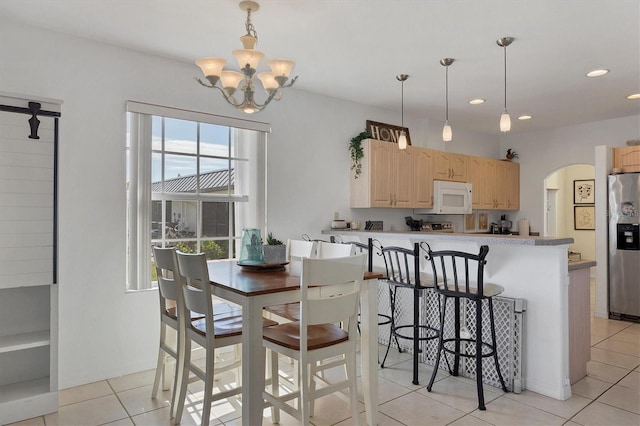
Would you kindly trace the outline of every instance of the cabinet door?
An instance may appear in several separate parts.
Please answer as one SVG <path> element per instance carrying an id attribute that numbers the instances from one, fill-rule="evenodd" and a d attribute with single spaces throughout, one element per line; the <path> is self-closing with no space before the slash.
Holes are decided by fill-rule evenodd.
<path id="1" fill-rule="evenodd" d="M 451 154 L 450 159 L 451 178 L 449 180 L 460 182 L 467 182 L 468 180 L 467 166 L 469 157 L 467 155 L 459 154 Z"/>
<path id="2" fill-rule="evenodd" d="M 468 172 L 469 182 L 472 183 L 472 203 L 473 209 L 495 209 L 495 167 L 494 160 L 480 157 L 470 157 L 468 160 Z"/>
<path id="3" fill-rule="evenodd" d="M 450 161 L 450 153 L 445 152 L 441 151 L 435 151 L 433 162 L 433 172 L 434 180 L 443 180 L 447 181 L 451 180 L 451 171 L 449 163 Z"/>
<path id="4" fill-rule="evenodd" d="M 467 164 L 469 156 L 461 154 L 450 153 L 441 151 L 435 151 L 436 153 L 434 157 L 434 179 L 437 180 L 467 182 L 468 173 L 467 172 Z"/>
<path id="5" fill-rule="evenodd" d="M 392 150 L 393 154 L 393 188 L 392 195 L 393 207 L 402 208 L 408 208 L 413 207 L 415 196 L 415 188 L 414 165 L 413 151 L 410 146 L 405 150 L 399 150 L 395 144 L 388 144 L 395 148 Z"/>
<path id="6" fill-rule="evenodd" d="M 640 172 L 640 146 L 632 146 L 626 147 L 614 148 L 614 167 L 619 168 L 624 172 Z"/>
<path id="7" fill-rule="evenodd" d="M 497 169 L 496 167 L 495 196 L 496 201 L 495 208 L 501 210 L 506 210 L 508 205 L 508 189 L 509 170 L 507 161 L 498 160 L 496 163 Z"/>
<path id="8" fill-rule="evenodd" d="M 393 191 L 393 173 L 394 149 L 397 149 L 397 145 L 389 142 L 371 140 L 369 150 L 371 157 L 370 161 L 371 207 L 392 207 L 393 201 L 392 197 Z"/>
<path id="9" fill-rule="evenodd" d="M 506 184 L 507 186 L 507 204 L 506 208 L 509 210 L 520 210 L 520 168 L 518 163 L 506 162 L 507 174 Z"/>
<path id="10" fill-rule="evenodd" d="M 433 150 L 421 148 L 415 148 L 413 152 L 414 165 L 415 199 L 415 208 L 433 208 L 433 190 L 434 170 L 433 172 L 434 156 L 435 152 Z"/>

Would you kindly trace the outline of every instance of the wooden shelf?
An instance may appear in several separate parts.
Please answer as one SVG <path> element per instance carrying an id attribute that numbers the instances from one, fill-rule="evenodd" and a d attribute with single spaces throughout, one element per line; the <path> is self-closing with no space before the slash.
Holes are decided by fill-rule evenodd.
<path id="1" fill-rule="evenodd" d="M 0 336 L 0 353 L 4 353 L 9 352 L 27 349 L 46 346 L 50 344 L 50 330 L 41 330 L 43 331 L 38 331 L 5 336 Z"/>

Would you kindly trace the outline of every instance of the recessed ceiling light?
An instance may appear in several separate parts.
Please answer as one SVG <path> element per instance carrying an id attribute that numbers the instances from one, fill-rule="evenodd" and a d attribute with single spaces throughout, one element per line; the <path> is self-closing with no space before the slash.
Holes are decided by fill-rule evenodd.
<path id="1" fill-rule="evenodd" d="M 627 96 L 626 98 L 630 100 L 640 99 L 640 93 L 635 93 L 637 94 L 632 94 Z"/>
<path id="2" fill-rule="evenodd" d="M 603 76 L 609 73 L 609 70 L 605 69 L 595 69 L 597 70 L 593 70 L 587 73 L 586 74 L 587 77 L 598 77 Z"/>
<path id="3" fill-rule="evenodd" d="M 522 115 L 517 118 L 520 120 L 528 120 L 532 118 L 532 116 L 530 115 Z"/>
<path id="4" fill-rule="evenodd" d="M 479 99 L 473 99 L 468 102 L 469 104 L 473 105 L 477 105 L 481 104 L 485 102 L 485 99 L 477 98 Z"/>

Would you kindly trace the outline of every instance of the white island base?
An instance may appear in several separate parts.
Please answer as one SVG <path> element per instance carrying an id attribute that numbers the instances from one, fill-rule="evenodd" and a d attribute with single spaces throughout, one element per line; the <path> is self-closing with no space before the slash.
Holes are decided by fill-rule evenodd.
<path id="1" fill-rule="evenodd" d="M 378 240 L 383 246 L 396 245 L 409 247 L 415 242 L 427 241 L 433 250 L 457 250 L 477 253 L 481 245 L 489 245 L 489 251 L 485 273 L 485 281 L 501 285 L 505 290 L 501 296 L 526 300 L 524 359 L 524 388 L 558 400 L 565 400 L 571 397 L 569 352 L 569 294 L 568 247 L 573 242 L 572 238 L 519 237 L 515 235 L 467 234 L 403 232 L 335 231 L 322 231 L 326 234 L 339 235 L 343 241 L 359 240 L 365 242 L 370 237 Z M 374 257 L 375 261 L 382 262 L 381 258 Z"/>

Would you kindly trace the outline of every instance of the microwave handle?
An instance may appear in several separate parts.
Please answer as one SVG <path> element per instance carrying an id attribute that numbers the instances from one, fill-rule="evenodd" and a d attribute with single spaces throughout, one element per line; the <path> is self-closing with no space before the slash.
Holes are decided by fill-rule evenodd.
<path id="1" fill-rule="evenodd" d="M 470 213 L 471 213 L 472 209 L 472 191 L 471 189 L 467 189 L 468 195 L 469 196 L 465 198 L 465 212 Z"/>

